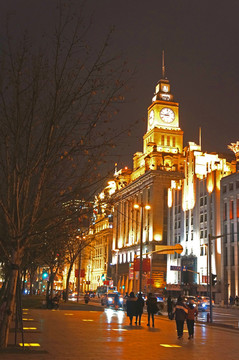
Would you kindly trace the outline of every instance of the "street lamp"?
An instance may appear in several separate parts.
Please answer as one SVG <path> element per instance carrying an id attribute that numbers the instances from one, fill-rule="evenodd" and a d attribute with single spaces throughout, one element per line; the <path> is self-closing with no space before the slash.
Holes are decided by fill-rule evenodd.
<path id="1" fill-rule="evenodd" d="M 150 205 L 146 205 L 142 203 L 140 204 L 134 204 L 134 208 L 138 210 L 140 209 L 141 213 L 140 228 L 140 264 L 139 281 L 139 292 L 142 293 L 142 259 L 143 241 L 143 210 L 150 210 L 151 208 L 151 206 Z"/>

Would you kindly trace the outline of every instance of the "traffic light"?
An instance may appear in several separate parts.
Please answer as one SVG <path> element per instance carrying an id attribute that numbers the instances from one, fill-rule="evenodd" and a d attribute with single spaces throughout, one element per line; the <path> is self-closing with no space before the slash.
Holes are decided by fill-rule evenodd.
<path id="1" fill-rule="evenodd" d="M 48 276 L 48 272 L 45 270 L 43 270 L 42 275 L 42 279 L 45 280 Z"/>
<path id="2" fill-rule="evenodd" d="M 212 286 L 215 286 L 217 282 L 217 275 L 215 274 L 211 274 L 212 282 Z"/>
<path id="3" fill-rule="evenodd" d="M 102 281 L 105 281 L 105 275 L 103 273 L 101 277 Z"/>

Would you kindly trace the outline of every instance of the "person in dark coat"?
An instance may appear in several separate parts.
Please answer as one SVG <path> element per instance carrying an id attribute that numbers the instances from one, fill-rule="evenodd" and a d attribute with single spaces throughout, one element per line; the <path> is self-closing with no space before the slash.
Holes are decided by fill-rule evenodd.
<path id="1" fill-rule="evenodd" d="M 187 323 L 188 332 L 189 336 L 188 339 L 190 339 L 194 337 L 194 325 L 195 317 L 197 316 L 198 312 L 196 307 L 192 300 L 191 299 L 188 306 Z"/>
<path id="2" fill-rule="evenodd" d="M 167 300 L 167 304 L 168 318 L 171 319 L 172 319 L 173 305 L 172 300 L 170 295 L 169 295 Z"/>
<path id="3" fill-rule="evenodd" d="M 115 297 L 115 298 L 114 302 L 115 306 L 116 311 L 119 307 L 119 296 L 116 292 Z"/>
<path id="4" fill-rule="evenodd" d="M 152 319 L 152 327 L 154 327 L 154 313 L 155 315 L 158 311 L 157 302 L 156 296 L 155 298 L 152 293 L 149 293 L 147 299 L 146 303 L 147 307 L 148 317 L 148 322 L 147 326 L 150 326 L 150 316 Z"/>
<path id="5" fill-rule="evenodd" d="M 175 315 L 176 324 L 177 328 L 178 339 L 181 339 L 183 335 L 183 332 L 184 322 L 186 318 L 188 311 L 188 310 L 185 304 L 184 304 L 181 296 L 179 296 L 175 307 L 173 311 Z"/>
<path id="6" fill-rule="evenodd" d="M 136 300 L 137 300 L 134 295 L 134 292 L 131 292 L 129 297 L 126 302 L 127 315 L 130 319 L 130 325 L 132 325 L 133 316 L 136 316 Z"/>
<path id="7" fill-rule="evenodd" d="M 135 323 L 137 326 L 137 322 L 139 319 L 139 325 L 141 325 L 141 317 L 143 312 L 144 304 L 144 300 L 141 293 L 140 294 L 139 292 L 138 297 L 136 301 L 136 319 Z"/>

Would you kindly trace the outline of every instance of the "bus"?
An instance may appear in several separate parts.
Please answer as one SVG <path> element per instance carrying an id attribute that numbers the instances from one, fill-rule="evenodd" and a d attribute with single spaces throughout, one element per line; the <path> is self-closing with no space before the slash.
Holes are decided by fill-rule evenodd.
<path id="1" fill-rule="evenodd" d="M 117 288 L 116 286 L 104 285 L 100 285 L 102 286 L 98 286 L 96 291 L 96 295 L 99 297 L 100 297 L 105 294 L 110 293 L 117 292 Z"/>

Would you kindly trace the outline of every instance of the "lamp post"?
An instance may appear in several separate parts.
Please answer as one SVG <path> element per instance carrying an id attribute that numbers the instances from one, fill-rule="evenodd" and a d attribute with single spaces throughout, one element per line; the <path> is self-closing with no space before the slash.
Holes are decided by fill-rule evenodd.
<path id="1" fill-rule="evenodd" d="M 208 261 L 209 267 L 208 265 L 209 281 L 209 289 L 210 307 L 210 322 L 213 322 L 213 316 L 212 299 L 212 277 L 211 260 L 211 254 L 212 256 L 211 246 L 212 240 L 213 240 L 224 237 L 225 236 L 233 234 L 238 234 L 236 232 L 234 233 L 225 234 L 214 236 L 212 236 L 209 232 L 208 239 Z"/>
<path id="2" fill-rule="evenodd" d="M 211 324 L 213 320 L 212 315 L 213 317 L 212 308 L 212 277 L 211 260 L 211 242 L 212 238 L 210 233 L 209 232 L 208 239 L 208 257 L 209 279 L 209 290 L 210 308 L 210 320 Z"/>
<path id="3" fill-rule="evenodd" d="M 143 210 L 149 210 L 151 209 L 150 205 L 146 205 L 142 203 L 140 204 L 134 204 L 134 208 L 136 209 L 140 209 L 140 219 L 141 217 L 140 224 L 140 263 L 139 280 L 139 292 L 142 293 L 142 282 L 143 258 Z"/>
<path id="4" fill-rule="evenodd" d="M 116 284 L 115 284 L 117 288 L 117 292 L 118 290 L 118 265 L 119 261 L 118 260 L 118 255 L 119 249 L 115 249 L 114 251 L 116 252 L 116 269 L 115 278 Z"/>

